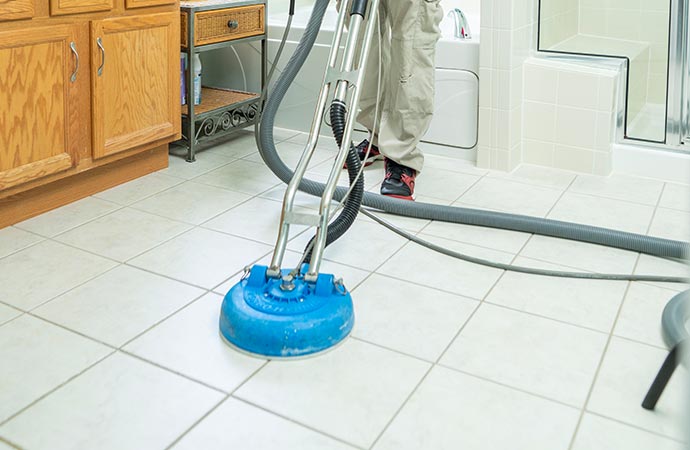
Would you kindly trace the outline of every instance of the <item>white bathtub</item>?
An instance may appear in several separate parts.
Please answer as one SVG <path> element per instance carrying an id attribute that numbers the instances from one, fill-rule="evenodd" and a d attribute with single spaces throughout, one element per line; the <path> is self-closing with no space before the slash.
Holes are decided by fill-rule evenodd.
<path id="1" fill-rule="evenodd" d="M 446 17 L 441 25 L 443 36 L 437 47 L 436 68 L 436 114 L 431 126 L 420 145 L 425 151 L 463 159 L 475 160 L 478 129 L 479 17 L 471 0 L 441 0 L 444 8 L 457 7 L 459 2 L 464 5 L 473 35 L 471 40 L 458 40 L 453 37 L 454 25 L 451 18 Z M 325 16 L 322 29 L 312 52 L 283 102 L 276 120 L 276 126 L 307 132 L 310 128 L 337 19 L 334 5 Z M 220 67 L 204 66 L 205 84 L 242 88 L 238 81 L 243 79 L 235 57 L 229 50 L 220 50 L 226 53 L 220 60 L 227 61 Z M 305 0 L 302 6 L 297 8 L 284 54 L 279 63 L 278 71 L 284 67 L 303 33 L 311 12 L 312 3 Z M 273 61 L 287 21 L 287 12 L 277 9 L 270 11 L 268 26 L 270 42 L 269 49 L 269 60 Z M 257 89 L 258 71 L 256 48 L 248 45 L 237 48 L 246 73 L 250 89 Z M 324 135 L 330 133 L 323 128 Z"/>

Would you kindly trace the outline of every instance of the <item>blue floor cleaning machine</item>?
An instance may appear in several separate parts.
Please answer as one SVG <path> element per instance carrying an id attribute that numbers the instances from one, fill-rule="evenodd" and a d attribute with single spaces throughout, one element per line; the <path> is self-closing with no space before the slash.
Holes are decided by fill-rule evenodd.
<path id="1" fill-rule="evenodd" d="M 221 335 L 232 345 L 245 352 L 273 358 L 307 356 L 327 350 L 341 342 L 350 334 L 354 324 L 354 309 L 351 295 L 341 280 L 332 275 L 320 272 L 325 247 L 343 234 L 353 223 L 362 201 L 363 183 L 360 161 L 351 145 L 342 145 L 351 142 L 355 114 L 348 114 L 347 105 L 358 105 L 365 67 L 373 34 L 379 0 L 354 0 L 349 9 L 342 8 L 332 46 L 307 146 L 288 184 L 284 198 L 278 237 L 270 267 L 256 265 L 246 271 L 246 276 L 228 292 L 222 307 L 220 323 Z M 340 148 L 322 194 L 318 213 L 311 214 L 294 211 L 295 198 L 317 144 L 324 116 L 329 100 L 331 125 Z M 317 228 L 316 235 L 309 244 L 299 264 L 294 269 L 283 269 L 282 265 L 292 225 L 304 225 Z M 337 184 L 343 167 L 347 163 L 351 187 L 340 215 L 331 223 L 331 211 Z M 349 32 L 342 54 L 340 50 L 346 19 Z M 294 0 L 290 4 L 290 15 L 294 14 Z M 364 42 L 360 50 L 358 42 Z"/>

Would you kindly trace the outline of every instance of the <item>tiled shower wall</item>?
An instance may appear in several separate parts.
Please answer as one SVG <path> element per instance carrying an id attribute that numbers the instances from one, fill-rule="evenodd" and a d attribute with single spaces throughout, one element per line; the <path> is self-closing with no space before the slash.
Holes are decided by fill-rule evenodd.
<path id="1" fill-rule="evenodd" d="M 601 36 L 617 39 L 649 43 L 649 75 L 647 101 L 651 103 L 664 103 L 666 95 L 666 83 L 668 55 L 668 33 L 670 0 L 578 0 L 580 4 L 579 31 L 582 34 Z"/>
<path id="2" fill-rule="evenodd" d="M 524 65 L 523 141 L 522 162 L 599 175 L 609 175 L 612 168 L 612 148 L 616 103 L 618 93 L 619 71 L 600 69 L 538 58 L 530 58 Z"/>
<path id="3" fill-rule="evenodd" d="M 543 47 L 548 48 L 553 46 L 560 42 L 578 34 L 580 27 L 580 4 L 581 0 L 543 0 L 541 7 L 541 42 Z"/>
<path id="4" fill-rule="evenodd" d="M 513 169 L 521 162 L 522 132 L 522 82 L 523 64 L 535 47 L 537 24 L 536 5 L 538 0 L 481 0 L 481 21 L 479 143 L 477 158 L 477 164 L 482 167 L 508 171 Z"/>

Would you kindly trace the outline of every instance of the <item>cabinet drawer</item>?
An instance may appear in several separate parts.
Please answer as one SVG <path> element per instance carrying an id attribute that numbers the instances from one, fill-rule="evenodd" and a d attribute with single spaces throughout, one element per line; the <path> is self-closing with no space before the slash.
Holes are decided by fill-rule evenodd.
<path id="1" fill-rule="evenodd" d="M 100 11 L 108 11 L 113 9 L 113 0 L 50 0 L 50 12 L 52 16 L 64 15 Z"/>
<path id="2" fill-rule="evenodd" d="M 238 7 L 218 10 L 204 11 L 196 13 L 194 17 L 194 45 L 198 46 L 226 41 L 264 34 L 265 30 L 265 4 L 242 7 Z"/>
<path id="3" fill-rule="evenodd" d="M 126 0 L 126 8 L 128 9 L 145 7 L 172 4 L 174 4 L 176 0 Z"/>
<path id="4" fill-rule="evenodd" d="M 32 18 L 34 14 L 34 0 L 0 0 L 0 21 Z"/>

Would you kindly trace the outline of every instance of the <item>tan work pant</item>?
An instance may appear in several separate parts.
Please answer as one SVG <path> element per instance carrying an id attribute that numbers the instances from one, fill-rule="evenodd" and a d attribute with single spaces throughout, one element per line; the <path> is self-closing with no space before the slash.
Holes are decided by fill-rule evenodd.
<path id="1" fill-rule="evenodd" d="M 378 146 L 381 153 L 400 164 L 421 172 L 425 158 L 417 145 L 428 129 L 432 119 L 435 93 L 435 47 L 440 35 L 439 26 L 443 16 L 440 0 L 381 0 L 379 12 L 380 31 L 382 35 L 381 44 L 381 103 L 378 110 L 380 127 L 374 125 L 378 86 L 379 52 L 379 39 L 373 39 L 367 64 L 360 102 L 360 111 L 357 117 L 358 122 L 370 131 L 377 130 L 372 139 L 373 144 Z M 339 8 L 342 0 L 336 0 Z"/>

